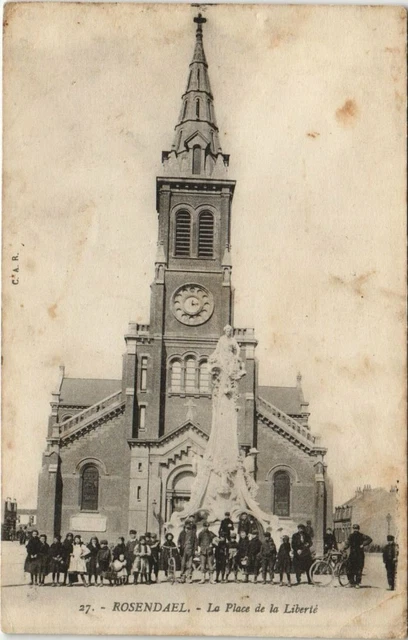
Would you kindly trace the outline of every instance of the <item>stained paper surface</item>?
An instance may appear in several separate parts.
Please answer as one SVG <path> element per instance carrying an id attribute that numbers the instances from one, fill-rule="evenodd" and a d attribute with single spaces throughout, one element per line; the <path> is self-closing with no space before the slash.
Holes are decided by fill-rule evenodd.
<path id="1" fill-rule="evenodd" d="M 229 178 L 237 181 L 232 211 L 231 252 L 235 293 L 233 327 L 255 327 L 260 385 L 292 386 L 300 370 L 313 431 L 328 450 L 325 460 L 333 486 L 335 507 L 348 501 L 359 486 L 398 487 L 395 529 L 399 551 L 396 591 L 389 591 L 381 554 L 367 554 L 361 590 L 329 586 L 279 589 L 277 585 L 230 584 L 216 585 L 163 584 L 144 587 L 29 589 L 18 543 L 6 543 L 3 548 L 2 629 L 10 633 L 275 636 L 280 637 L 403 637 L 406 632 L 406 297 L 405 274 L 406 203 L 406 11 L 400 7 L 347 7 L 222 5 L 200 8 L 206 19 L 203 34 L 222 151 L 230 155 Z M 36 508 L 38 476 L 46 443 L 50 396 L 58 381 L 58 366 L 64 364 L 71 377 L 120 379 L 127 322 L 148 323 L 157 239 L 156 176 L 162 175 L 161 150 L 171 149 L 194 46 L 197 9 L 186 5 L 31 3 L 9 3 L 4 10 L 3 149 L 3 502 L 9 495 L 24 507 Z M 130 603 L 153 603 L 149 613 Z"/>

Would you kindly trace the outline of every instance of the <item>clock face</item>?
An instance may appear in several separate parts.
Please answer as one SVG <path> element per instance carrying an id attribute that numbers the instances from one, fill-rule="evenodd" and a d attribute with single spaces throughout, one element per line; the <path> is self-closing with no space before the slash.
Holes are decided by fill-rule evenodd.
<path id="1" fill-rule="evenodd" d="M 214 309 L 214 302 L 213 295 L 203 286 L 196 284 L 187 284 L 180 287 L 173 293 L 172 300 L 172 309 L 173 313 L 179 322 L 187 325 L 194 326 L 202 324 L 210 318 Z"/>

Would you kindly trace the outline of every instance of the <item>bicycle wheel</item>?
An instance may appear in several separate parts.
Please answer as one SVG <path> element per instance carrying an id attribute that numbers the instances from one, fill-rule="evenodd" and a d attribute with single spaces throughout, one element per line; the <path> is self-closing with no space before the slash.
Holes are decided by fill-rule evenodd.
<path id="1" fill-rule="evenodd" d="M 176 579 L 176 564 L 174 558 L 170 557 L 168 563 L 168 579 L 171 584 L 174 584 Z"/>
<path id="2" fill-rule="evenodd" d="M 319 586 L 324 587 L 328 586 L 332 582 L 333 576 L 333 569 L 330 564 L 326 561 L 321 559 L 317 559 L 312 565 L 310 571 L 311 580 L 315 586 Z"/>
<path id="3" fill-rule="evenodd" d="M 338 579 L 340 585 L 345 587 L 349 584 L 349 580 L 347 574 L 347 561 L 342 561 L 339 566 L 337 571 L 337 575 Z"/>

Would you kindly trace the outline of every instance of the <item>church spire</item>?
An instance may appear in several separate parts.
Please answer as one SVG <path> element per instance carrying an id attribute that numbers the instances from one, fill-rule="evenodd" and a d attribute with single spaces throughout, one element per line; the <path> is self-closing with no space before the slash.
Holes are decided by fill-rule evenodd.
<path id="1" fill-rule="evenodd" d="M 203 25 L 207 21 L 200 13 L 193 19 L 196 25 L 195 44 L 192 60 L 190 64 L 186 90 L 182 96 L 182 104 L 178 122 L 175 128 L 175 136 L 171 151 L 163 153 L 163 162 L 170 161 L 171 169 L 174 170 L 176 158 L 180 173 L 187 175 L 210 177 L 214 172 L 219 174 L 228 164 L 229 157 L 222 153 L 218 129 L 215 116 L 213 96 L 209 79 L 208 68 L 203 42 Z"/>

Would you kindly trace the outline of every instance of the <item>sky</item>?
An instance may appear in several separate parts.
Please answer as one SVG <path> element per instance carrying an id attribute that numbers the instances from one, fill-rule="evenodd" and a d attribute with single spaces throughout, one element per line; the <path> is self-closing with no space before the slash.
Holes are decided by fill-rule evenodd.
<path id="1" fill-rule="evenodd" d="M 399 8 L 332 7 L 317 11 L 311 6 L 217 6 L 205 9 L 204 42 L 223 152 L 230 154 L 230 178 L 238 180 L 233 203 L 232 253 L 236 327 L 255 327 L 261 384 L 294 386 L 299 370 L 311 413 L 310 425 L 328 449 L 327 460 L 336 505 L 349 499 L 358 485 L 390 486 L 405 477 L 405 275 L 405 149 L 404 22 Z M 50 396 L 58 381 L 58 365 L 65 364 L 67 376 L 119 378 L 127 322 L 148 322 L 156 243 L 155 176 L 161 174 L 161 151 L 170 149 L 194 46 L 193 9 L 188 6 L 35 4 L 9 6 L 5 34 L 3 249 L 3 496 L 15 497 L 21 506 L 36 507 L 38 473 L 45 444 Z M 11 275 L 18 254 L 19 284 L 13 286 Z"/>

